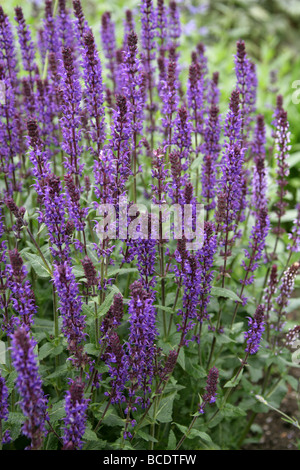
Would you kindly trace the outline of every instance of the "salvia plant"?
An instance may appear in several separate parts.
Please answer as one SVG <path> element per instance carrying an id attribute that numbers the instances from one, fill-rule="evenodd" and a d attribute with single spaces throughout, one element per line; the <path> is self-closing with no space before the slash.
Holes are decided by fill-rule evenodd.
<path id="1" fill-rule="evenodd" d="M 1 370 L 0 379 L 0 444 L 4 449 L 63 450 L 120 449 L 237 449 L 243 445 L 258 412 L 267 412 L 266 402 L 277 409 L 290 386 L 298 386 L 289 374 L 293 351 L 300 329 L 299 325 L 287 323 L 290 303 L 299 271 L 300 227 L 299 206 L 292 226 L 286 226 L 284 217 L 292 201 L 288 190 L 290 135 L 288 115 L 281 95 L 274 97 L 272 115 L 257 112 L 256 98 L 260 88 L 255 66 L 242 39 L 232 52 L 232 88 L 220 91 L 223 77 L 216 71 L 210 71 L 205 45 L 200 42 L 192 47 L 188 66 L 181 60 L 184 45 L 179 6 L 175 1 L 142 0 L 134 11 L 126 10 L 122 25 L 115 24 L 113 12 L 107 11 L 99 18 L 97 30 L 90 27 L 80 0 L 67 7 L 65 0 L 45 1 L 42 22 L 32 29 L 19 6 L 11 20 L 0 6 L 0 239 Z M 115 27 L 123 31 L 120 43 Z"/>

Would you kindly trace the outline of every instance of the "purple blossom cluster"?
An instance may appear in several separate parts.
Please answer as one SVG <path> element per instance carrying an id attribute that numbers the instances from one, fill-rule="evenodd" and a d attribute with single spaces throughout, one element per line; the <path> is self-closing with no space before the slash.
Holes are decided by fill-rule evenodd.
<path id="1" fill-rule="evenodd" d="M 217 395 L 217 390 L 219 374 L 218 368 L 214 367 L 210 369 L 210 370 L 207 377 L 207 382 L 204 395 L 202 397 L 202 401 L 200 405 L 199 406 L 199 413 L 202 414 L 204 413 L 204 410 L 207 404 L 211 404 L 215 403 Z"/>
<path id="2" fill-rule="evenodd" d="M 245 351 L 251 355 L 257 353 L 260 346 L 263 333 L 265 329 L 264 308 L 261 304 L 257 308 L 253 318 L 249 317 L 248 322 L 248 329 L 244 336 L 247 344 Z"/>
<path id="3" fill-rule="evenodd" d="M 85 432 L 87 415 L 86 414 L 88 406 L 88 401 L 84 396 L 84 384 L 78 377 L 74 380 L 70 381 L 70 385 L 65 398 L 65 408 L 66 416 L 64 420 L 63 450 L 78 450 L 82 449 L 84 432 Z"/>
<path id="4" fill-rule="evenodd" d="M 37 358 L 34 351 L 35 345 L 35 341 L 30 336 L 26 329 L 21 326 L 16 330 L 12 336 L 12 358 L 14 367 L 17 373 L 17 379 L 16 384 L 21 400 L 20 405 L 23 413 L 26 419 L 22 426 L 22 433 L 31 440 L 30 449 L 37 450 L 41 449 L 44 438 L 47 432 L 46 427 L 46 421 L 48 420 L 47 407 L 47 399 L 44 394 L 42 386 L 42 381 L 38 369 Z"/>

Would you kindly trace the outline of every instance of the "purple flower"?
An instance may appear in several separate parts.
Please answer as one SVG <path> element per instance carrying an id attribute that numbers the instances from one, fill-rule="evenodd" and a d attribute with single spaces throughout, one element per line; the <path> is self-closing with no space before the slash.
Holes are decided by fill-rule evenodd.
<path id="1" fill-rule="evenodd" d="M 246 53 L 244 41 L 237 41 L 237 53 L 235 56 L 235 68 L 237 80 L 237 89 L 240 95 L 241 119 L 241 134 L 244 145 L 247 141 L 250 127 L 249 127 L 252 119 L 252 115 L 255 109 L 256 91 L 257 84 L 255 68 L 248 58 Z"/>
<path id="2" fill-rule="evenodd" d="M 60 41 L 58 31 L 58 26 L 57 17 L 53 15 L 52 4 L 52 0 L 45 0 L 45 16 L 43 20 L 44 25 L 43 36 L 43 43 L 44 41 L 43 47 L 44 51 L 43 60 L 46 60 L 46 54 L 50 52 L 56 53 L 61 59 L 61 54 Z"/>
<path id="3" fill-rule="evenodd" d="M 203 157 L 202 176 L 202 194 L 203 200 L 206 204 L 204 208 L 208 211 L 214 209 L 216 205 L 215 198 L 217 190 L 216 186 L 217 172 L 217 161 L 220 150 L 220 146 L 219 142 L 221 129 L 220 128 L 219 108 L 215 105 L 211 105 L 208 116 L 205 121 L 204 136 L 204 142 L 202 146 Z"/>
<path id="4" fill-rule="evenodd" d="M 123 49 L 126 50 L 128 42 L 128 35 L 133 31 L 135 31 L 135 23 L 132 10 L 126 10 L 125 14 L 124 25 L 124 30 L 123 45 Z"/>
<path id="5" fill-rule="evenodd" d="M 16 7 L 15 10 L 16 18 L 15 18 L 18 24 L 17 30 L 21 51 L 23 61 L 23 65 L 24 69 L 29 73 L 31 89 L 33 90 L 33 75 L 36 69 L 34 44 L 32 40 L 30 31 L 23 16 L 23 12 L 21 7 Z"/>
<path id="6" fill-rule="evenodd" d="M 296 209 L 297 207 L 297 218 L 295 219 L 294 220 L 292 229 L 288 236 L 289 238 L 290 242 L 286 248 L 292 252 L 300 252 L 300 204 L 297 204 Z"/>
<path id="7" fill-rule="evenodd" d="M 265 312 L 266 320 L 267 324 L 269 321 L 270 313 L 272 308 L 272 304 L 274 295 L 275 294 L 277 289 L 278 283 L 277 265 L 273 264 L 275 265 L 272 265 L 270 275 L 268 280 L 268 284 L 264 291 L 264 295 L 263 297 Z"/>
<path id="8" fill-rule="evenodd" d="M 14 87 L 17 83 L 17 60 L 16 53 L 14 45 L 14 37 L 11 25 L 8 16 L 4 12 L 2 6 L 0 6 L 0 62 L 4 63 L 6 75 L 5 76 L 9 81 L 11 86 Z"/>
<path id="9" fill-rule="evenodd" d="M 74 65 L 74 60 L 71 48 L 63 48 L 62 51 L 63 63 L 63 67 L 61 67 L 62 80 L 61 85 L 61 105 L 62 117 L 60 118 L 60 122 L 63 138 L 62 147 L 68 156 L 65 160 L 64 165 L 68 172 L 75 175 L 77 179 L 82 173 L 84 165 L 80 163 L 80 158 L 82 151 L 82 146 L 80 145 L 81 137 L 81 105 L 82 93 L 78 75 Z"/>
<path id="10" fill-rule="evenodd" d="M 117 83 L 116 74 L 116 47 L 115 30 L 115 26 L 111 18 L 111 13 L 107 11 L 102 15 L 101 22 L 101 28 L 100 32 L 101 34 L 101 39 L 103 50 L 104 55 L 107 61 L 107 67 L 109 71 L 109 78 L 112 82 L 113 86 L 113 92 L 115 95 Z"/>
<path id="11" fill-rule="evenodd" d="M 179 40 L 181 33 L 181 29 L 180 18 L 178 9 L 177 4 L 175 1 L 171 1 L 169 5 L 168 14 L 168 35 L 170 43 L 169 45 L 171 45 L 177 47 L 179 46 Z"/>
<path id="12" fill-rule="evenodd" d="M 131 166 L 131 151 L 130 147 L 132 135 L 131 134 L 131 124 L 126 97 L 123 95 L 116 95 L 116 109 L 113 110 L 113 122 L 111 132 L 111 137 L 108 144 L 104 147 L 104 153 L 107 153 L 106 159 L 114 166 L 113 175 L 112 174 L 114 183 L 112 189 L 111 187 L 114 196 L 114 200 L 117 202 L 118 197 L 123 194 L 126 182 L 132 173 Z M 110 174 L 106 176 L 110 179 Z"/>
<path id="13" fill-rule="evenodd" d="M 210 79 L 209 87 L 207 93 L 207 101 L 210 105 L 211 106 L 218 106 L 220 97 L 220 91 L 218 87 L 219 79 L 219 74 L 218 72 L 214 72 L 211 81 Z"/>
<path id="14" fill-rule="evenodd" d="M 210 296 L 212 280 L 213 280 L 213 273 L 212 268 L 215 254 L 217 250 L 217 236 L 215 232 L 215 225 L 211 222 L 204 222 L 204 236 L 203 245 L 201 249 L 197 252 L 198 259 L 201 269 L 201 273 L 199 281 L 200 294 L 198 319 L 202 323 L 204 318 L 208 318 L 207 309 L 211 296 Z"/>
<path id="15" fill-rule="evenodd" d="M 53 280 L 58 296 L 63 325 L 62 330 L 68 342 L 68 348 L 72 356 L 72 360 L 75 366 L 79 367 L 83 367 L 87 360 L 86 354 L 83 352 L 84 342 L 86 337 L 85 328 L 86 326 L 85 317 L 82 313 L 82 298 L 79 293 L 79 287 L 76 281 L 70 265 L 66 260 L 63 264 L 55 264 L 53 275 Z"/>
<path id="16" fill-rule="evenodd" d="M 195 61 L 190 65 L 189 70 L 189 74 L 187 88 L 187 105 L 193 124 L 193 131 L 195 135 L 196 155 L 199 150 L 198 146 L 200 142 L 199 141 L 199 134 L 201 135 L 203 131 L 204 107 L 203 105 L 204 101 L 204 86 L 203 79 L 199 62 Z"/>
<path id="17" fill-rule="evenodd" d="M 156 276 L 154 276 L 157 253 L 157 247 L 156 249 L 157 241 L 155 236 L 152 240 L 151 228 L 152 230 L 151 224 L 153 221 L 150 214 L 143 214 L 139 216 L 139 231 L 135 234 L 137 238 L 131 239 L 127 241 L 127 245 L 128 249 L 126 257 L 126 262 L 131 262 L 136 256 L 136 263 L 141 279 L 141 283 L 146 291 L 150 293 L 156 282 Z"/>
<path id="18" fill-rule="evenodd" d="M 207 381 L 205 389 L 205 393 L 202 397 L 202 401 L 199 405 L 199 409 L 198 410 L 200 414 L 203 414 L 205 408 L 207 404 L 214 404 L 216 400 L 219 374 L 218 368 L 214 367 L 210 369 L 210 370 L 207 377 Z"/>
<path id="19" fill-rule="evenodd" d="M 156 27 L 155 14 L 152 0 L 142 0 L 140 7 L 141 15 L 141 39 L 145 63 L 145 69 L 148 75 L 149 81 L 152 74 L 153 70 L 151 66 L 151 61 L 155 59 L 155 53 L 156 43 L 155 39 L 156 35 L 155 29 Z"/>
<path id="20" fill-rule="evenodd" d="M 246 272 L 244 279 L 240 281 L 243 285 L 243 286 L 252 284 L 254 282 L 254 278 L 253 274 L 258 267 L 261 260 L 262 256 L 265 246 L 266 238 L 269 232 L 270 227 L 270 223 L 267 208 L 262 208 L 257 215 L 254 226 L 252 227 L 251 234 L 249 238 L 249 248 L 245 250 L 245 257 L 249 260 L 248 264 L 244 259 L 242 265 Z"/>
<path id="21" fill-rule="evenodd" d="M 11 78 L 5 75 L 7 68 L 5 68 L 5 64 L 0 60 L 0 80 L 2 87 L 3 98 L 0 104 L 0 143 L 1 147 L 0 166 L 1 170 L 4 174 L 5 190 L 4 190 L 7 195 L 11 195 L 15 191 L 20 191 L 22 186 L 20 181 L 17 181 L 16 171 L 20 166 L 20 164 L 15 162 L 14 156 L 20 154 L 22 146 L 20 141 L 19 122 L 19 118 L 16 103 L 16 90 L 13 86 L 13 82 Z M 1 9 L 0 11 L 0 20 L 1 18 Z M 1 41 L 0 43 L 0 52 L 1 50 Z"/>
<path id="22" fill-rule="evenodd" d="M 22 431 L 24 435 L 31 439 L 31 444 L 29 449 L 36 450 L 41 449 L 46 432 L 45 422 L 48 420 L 47 409 L 47 401 L 42 388 L 42 381 L 38 369 L 37 359 L 34 353 L 35 341 L 29 335 L 25 328 L 19 327 L 12 336 L 12 357 L 13 365 L 17 373 L 17 379 L 16 383 L 17 389 L 20 395 L 20 407 L 26 419 L 22 427 Z"/>
<path id="23" fill-rule="evenodd" d="M 286 270 L 283 276 L 281 283 L 278 287 L 278 295 L 276 299 L 277 308 L 275 309 L 277 316 L 277 325 L 276 329 L 279 330 L 282 326 L 281 321 L 282 317 L 286 314 L 286 309 L 289 304 L 292 293 L 294 289 L 295 279 L 299 271 L 300 266 L 299 262 L 295 262 Z"/>
<path id="24" fill-rule="evenodd" d="M 158 0 L 157 5 L 155 19 L 156 17 L 156 33 L 158 40 L 159 38 L 158 44 L 158 48 L 161 56 L 164 56 L 167 49 L 168 44 L 167 43 L 168 34 L 167 21 L 167 15 L 166 8 L 164 2 L 164 0 Z"/>
<path id="25" fill-rule="evenodd" d="M 1 424 L 1 420 L 3 420 L 7 421 L 9 413 L 8 404 L 8 397 L 9 395 L 5 379 L 0 375 L 0 426 Z"/>
<path id="26" fill-rule="evenodd" d="M 83 437 L 85 432 L 87 416 L 87 411 L 89 400 L 84 397 L 84 384 L 79 377 L 70 381 L 70 386 L 65 398 L 65 406 L 66 416 L 64 419 L 63 446 L 63 450 L 81 450 L 84 444 Z"/>
<path id="27" fill-rule="evenodd" d="M 115 294 L 113 302 L 109 310 L 103 319 L 100 329 L 102 334 L 103 338 L 108 338 L 113 330 L 117 329 L 117 328 L 121 323 L 123 317 L 123 313 L 124 308 L 123 303 L 123 298 L 121 294 Z"/>
<path id="28" fill-rule="evenodd" d="M 156 321 L 156 311 L 153 305 L 153 297 L 143 289 L 142 283 L 136 281 L 130 286 L 131 294 L 128 311 L 129 315 L 130 331 L 128 341 L 126 345 L 128 360 L 128 373 L 131 384 L 129 391 L 129 397 L 135 397 L 135 404 L 142 400 L 142 406 L 146 407 L 150 398 L 146 397 L 151 391 L 151 385 L 153 380 L 155 352 L 154 342 L 157 336 Z M 140 390 L 142 393 L 142 397 L 137 395 Z"/>
<path id="29" fill-rule="evenodd" d="M 265 329 L 264 309 L 263 305 L 259 305 L 257 308 L 253 318 L 248 317 L 248 331 L 244 335 L 245 339 L 247 343 L 247 346 L 245 350 L 248 354 L 254 354 L 258 351 L 263 333 Z"/>
<path id="30" fill-rule="evenodd" d="M 252 147 L 252 151 L 255 165 L 253 171 L 253 178 L 252 201 L 252 206 L 255 212 L 257 212 L 261 209 L 267 206 L 267 171 L 265 165 L 265 145 L 266 141 L 264 119 L 262 115 L 257 116 L 257 121 L 255 130 L 254 141 Z"/>
<path id="31" fill-rule="evenodd" d="M 125 353 L 124 348 L 121 344 L 118 336 L 116 332 L 112 331 L 108 336 L 106 349 L 104 359 L 109 368 L 110 384 L 111 390 L 105 393 L 109 398 L 112 404 L 125 401 L 125 397 L 124 393 L 125 389 L 125 385 L 128 379 L 128 373 L 127 369 L 128 363 L 128 359 Z"/>
<path id="32" fill-rule="evenodd" d="M 181 106 L 178 111 L 176 117 L 174 121 L 174 133 L 172 141 L 174 145 L 178 147 L 180 153 L 180 157 L 183 162 L 183 169 L 187 169 L 188 165 L 191 160 L 192 146 L 192 141 L 191 134 L 192 136 L 193 127 L 187 110 L 185 106 Z"/>
<path id="33" fill-rule="evenodd" d="M 137 134 L 141 134 L 143 129 L 144 112 L 144 97 L 143 88 L 144 82 L 141 63 L 138 57 L 137 36 L 135 32 L 131 31 L 127 37 L 127 48 L 124 57 L 122 72 L 123 83 L 122 90 L 124 95 L 127 99 L 128 114 L 131 120 L 132 132 L 135 137 Z"/>
<path id="34" fill-rule="evenodd" d="M 81 1 L 79 0 L 73 0 L 73 7 L 75 18 L 76 18 L 74 22 L 75 24 L 75 32 L 82 46 L 83 46 L 83 38 L 88 29 L 88 24 L 85 18 L 85 16 L 82 9 Z"/>
<path id="35" fill-rule="evenodd" d="M 50 156 L 48 152 L 44 150 L 44 145 L 41 139 L 40 140 L 38 125 L 36 119 L 29 118 L 27 122 L 28 136 L 28 144 L 30 148 L 29 155 L 30 160 L 33 166 L 32 171 L 35 178 L 36 179 L 35 188 L 39 196 L 43 198 L 43 180 L 51 173 L 50 169 L 49 160 Z"/>
<path id="36" fill-rule="evenodd" d="M 285 214 L 287 203 L 284 199 L 287 192 L 286 187 L 288 183 L 287 178 L 290 172 L 289 168 L 288 159 L 290 147 L 290 139 L 289 124 L 286 111 L 282 109 L 277 116 L 277 122 L 275 142 L 276 146 L 276 154 L 275 156 L 276 162 L 277 184 L 278 188 L 277 190 L 278 200 L 275 205 L 276 210 L 278 217 L 278 224 L 274 231 L 278 236 L 282 233 L 283 229 L 281 226 L 281 217 Z"/>
<path id="37" fill-rule="evenodd" d="M 49 239 L 51 243 L 50 250 L 53 257 L 58 258 L 61 262 L 69 258 L 71 238 L 74 228 L 74 224 L 70 218 L 67 222 L 66 203 L 62 189 L 60 178 L 53 174 L 49 174 L 49 175 L 44 182 L 42 202 L 43 202 L 44 208 L 40 215 L 39 219 L 40 223 L 44 222 L 48 230 Z"/>
<path id="38" fill-rule="evenodd" d="M 83 37 L 85 48 L 83 54 L 83 71 L 85 82 L 85 105 L 91 127 L 91 141 L 96 143 L 97 154 L 99 154 L 105 139 L 105 130 L 104 115 L 103 98 L 102 69 L 100 59 L 97 51 L 93 34 L 91 30 L 89 30 Z"/>
<path id="39" fill-rule="evenodd" d="M 62 47 L 68 47 L 72 49 L 73 53 L 75 53 L 75 38 L 74 23 L 71 18 L 70 13 L 66 7 L 66 0 L 59 0 L 59 9 L 57 17 L 57 29 L 61 46 Z"/>
<path id="40" fill-rule="evenodd" d="M 80 191 L 76 185 L 73 178 L 72 174 L 69 174 L 64 177 L 65 182 L 66 196 L 69 215 L 70 218 L 73 222 L 76 230 L 84 232 L 84 230 L 86 223 L 86 219 L 88 211 L 88 208 L 81 207 L 80 202 Z"/>
<path id="41" fill-rule="evenodd" d="M 178 90 L 178 84 L 176 70 L 176 61 L 169 61 L 168 67 L 168 71 L 165 83 L 161 87 L 160 93 L 162 101 L 162 115 L 163 113 L 162 123 L 164 130 L 164 145 L 172 145 L 172 131 L 174 124 L 174 114 L 176 113 L 179 101 Z"/>
<path id="42" fill-rule="evenodd" d="M 8 284 L 12 294 L 11 302 L 14 309 L 20 316 L 22 326 L 27 330 L 29 330 L 34 321 L 33 317 L 37 310 L 34 294 L 32 290 L 30 282 L 26 278 L 28 273 L 26 267 L 24 266 L 22 258 L 17 249 L 9 251 L 10 265 L 8 268 L 9 272 L 9 282 Z"/>

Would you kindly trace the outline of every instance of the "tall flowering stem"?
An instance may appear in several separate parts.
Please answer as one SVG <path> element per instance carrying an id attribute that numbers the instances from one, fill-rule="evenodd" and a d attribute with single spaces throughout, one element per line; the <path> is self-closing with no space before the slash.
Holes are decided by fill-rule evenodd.
<path id="1" fill-rule="evenodd" d="M 289 174 L 289 169 L 288 158 L 290 147 L 290 139 L 289 124 L 286 111 L 282 109 L 278 114 L 277 119 L 276 135 L 275 139 L 276 147 L 276 154 L 275 156 L 277 164 L 277 179 L 278 191 L 277 189 L 278 200 L 275 206 L 278 218 L 277 228 L 276 226 L 274 230 L 276 235 L 276 239 L 273 251 L 273 255 L 275 254 L 280 237 L 284 231 L 281 225 L 282 216 L 285 214 L 287 203 L 284 199 L 286 192 L 286 187 L 288 183 L 287 178 Z"/>
<path id="2" fill-rule="evenodd" d="M 92 32 L 90 29 L 83 37 L 85 47 L 84 52 L 84 67 L 83 67 L 85 82 L 85 104 L 92 127 L 91 134 L 91 141 L 96 143 L 96 150 L 98 156 L 102 148 L 105 138 L 105 130 L 104 113 L 103 98 L 102 69 L 100 59 L 97 51 L 94 37 Z"/>
<path id="3" fill-rule="evenodd" d="M 126 420 L 124 438 L 132 437 L 131 433 L 127 430 L 130 422 L 130 411 L 135 409 L 135 405 L 140 402 L 145 409 L 149 403 L 149 397 L 148 395 L 151 391 L 151 386 L 153 381 L 154 371 L 155 349 L 154 341 L 157 335 L 156 322 L 156 311 L 152 304 L 154 299 L 143 289 L 141 282 L 135 281 L 131 286 L 131 297 L 129 307 L 129 312 L 130 332 L 127 345 L 126 345 L 128 360 L 128 376 L 130 380 L 129 395 L 129 401 L 127 405 Z"/>
<path id="4" fill-rule="evenodd" d="M 218 368 L 214 367 L 209 370 L 209 372 L 207 377 L 207 381 L 204 395 L 203 395 L 201 403 L 199 403 L 198 413 L 194 415 L 194 417 L 190 424 L 188 429 L 186 433 L 182 437 L 176 447 L 176 451 L 180 448 L 184 441 L 189 435 L 196 421 L 200 414 L 204 414 L 204 410 L 207 404 L 214 404 L 216 400 L 217 393 L 217 389 L 219 377 L 219 373 Z"/>
<path id="5" fill-rule="evenodd" d="M 78 378 L 70 381 L 70 386 L 65 398 L 65 406 L 66 416 L 64 420 L 63 446 L 63 450 L 81 450 L 83 446 L 83 436 L 85 432 L 87 416 L 87 411 L 89 400 L 84 397 L 84 383 Z"/>
<path id="6" fill-rule="evenodd" d="M 71 48 L 63 48 L 62 52 L 63 60 L 62 77 L 61 100 L 61 105 L 62 115 L 60 122 L 63 138 L 63 149 L 66 153 L 68 157 L 65 160 L 64 164 L 68 173 L 75 175 L 77 187 L 79 184 L 79 177 L 82 173 L 83 169 L 83 164 L 80 163 L 80 157 L 82 152 L 82 148 L 80 144 L 81 136 L 81 131 L 80 127 L 81 121 L 81 105 L 82 93 L 78 75 L 74 67 L 74 60 Z"/>
<path id="7" fill-rule="evenodd" d="M 17 373 L 17 379 L 16 383 L 18 391 L 20 395 L 20 406 L 26 419 L 22 427 L 23 434 L 31 440 L 30 449 L 35 450 L 39 450 L 42 446 L 44 438 L 46 434 L 46 421 L 48 420 L 47 407 L 47 401 L 42 388 L 42 381 L 38 369 L 37 359 L 34 352 L 35 342 L 30 336 L 25 328 L 21 327 L 16 330 L 12 336 L 12 357 L 13 365 Z"/>
<path id="8" fill-rule="evenodd" d="M 147 79 L 147 88 L 149 97 L 149 101 L 147 105 L 147 108 L 149 112 L 149 130 L 151 137 L 151 148 L 153 151 L 154 145 L 154 135 L 155 127 L 154 114 L 155 110 L 154 97 L 154 85 L 155 87 L 154 77 L 153 62 L 156 56 L 156 43 L 155 38 L 156 34 L 155 27 L 156 29 L 155 13 L 152 0 L 142 0 L 140 7 L 141 15 L 141 42 L 143 51 L 142 55 L 142 59 Z"/>
<path id="9" fill-rule="evenodd" d="M 26 22 L 24 18 L 23 11 L 21 7 L 15 7 L 16 20 L 18 24 L 17 29 L 21 51 L 22 55 L 23 63 L 24 70 L 28 71 L 31 90 L 33 91 L 33 76 L 36 69 L 34 44 L 32 40 L 30 31 Z"/>
<path id="10" fill-rule="evenodd" d="M 107 11 L 102 15 L 101 22 L 101 30 L 100 30 L 103 49 L 105 57 L 107 61 L 107 65 L 109 72 L 109 78 L 112 82 L 112 91 L 114 96 L 117 91 L 116 68 L 116 49 L 115 28 L 114 24 L 111 18 L 111 13 Z"/>
<path id="11" fill-rule="evenodd" d="M 215 208 L 216 204 L 215 199 L 216 195 L 217 161 L 220 150 L 220 144 L 219 142 L 221 129 L 220 128 L 219 107 L 213 104 L 210 106 L 208 118 L 206 119 L 204 131 L 204 140 L 202 148 L 204 154 L 202 172 L 202 197 L 204 202 L 205 200 L 206 218 L 208 219 L 210 211 Z"/>
<path id="12" fill-rule="evenodd" d="M 138 135 L 141 135 L 143 130 L 144 110 L 144 98 L 143 87 L 144 83 L 141 64 L 138 58 L 138 38 L 135 32 L 132 31 L 128 33 L 127 40 L 127 51 L 126 51 L 123 63 L 123 92 L 127 99 L 128 105 L 128 115 L 131 121 L 132 133 L 132 169 L 134 181 L 133 182 L 133 199 L 136 203 L 136 179 L 137 167 Z"/>
<path id="13" fill-rule="evenodd" d="M 68 347 L 69 351 L 72 356 L 71 358 L 75 366 L 79 368 L 83 368 L 87 362 L 87 357 L 83 350 L 86 335 L 85 330 L 86 325 L 85 321 L 85 317 L 82 312 L 82 299 L 79 293 L 79 288 L 71 267 L 66 260 L 64 263 L 55 265 L 53 276 L 53 280 L 58 296 L 60 308 L 60 312 L 63 322 L 62 330 L 68 342 Z"/>

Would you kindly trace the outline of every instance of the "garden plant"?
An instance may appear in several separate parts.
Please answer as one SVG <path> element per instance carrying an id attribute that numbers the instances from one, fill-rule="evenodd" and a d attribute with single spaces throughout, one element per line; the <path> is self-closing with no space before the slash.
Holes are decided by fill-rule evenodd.
<path id="1" fill-rule="evenodd" d="M 240 38 L 230 52 L 232 86 L 222 87 L 222 75 L 210 67 L 206 46 L 200 37 L 196 43 L 187 45 L 181 20 L 181 2 L 141 0 L 133 10 L 126 9 L 120 25 L 114 21 L 114 12 L 106 11 L 98 18 L 97 32 L 91 27 L 81 0 L 44 1 L 42 18 L 29 22 L 20 6 L 16 6 L 12 19 L 0 5 L 0 307 L 0 446 L 7 450 L 167 450 L 240 449 L 253 430 L 257 414 L 272 408 L 278 409 L 290 386 L 297 391 L 298 381 L 289 371 L 299 368 L 297 353 L 300 325 L 286 320 L 300 270 L 300 206 L 289 184 L 291 142 L 293 138 L 283 96 L 273 91 L 271 109 L 257 111 L 257 97 L 260 87 L 255 61 L 247 51 L 247 42 Z M 297 418 L 289 418 L 298 430 Z M 122 30 L 121 40 L 115 29 Z"/>

